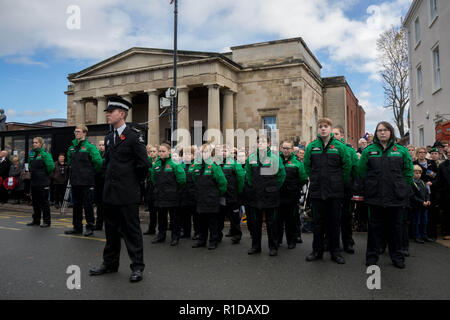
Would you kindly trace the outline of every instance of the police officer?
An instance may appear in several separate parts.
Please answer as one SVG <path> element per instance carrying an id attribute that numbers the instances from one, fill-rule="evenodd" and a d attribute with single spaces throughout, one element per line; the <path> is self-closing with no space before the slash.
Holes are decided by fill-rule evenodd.
<path id="1" fill-rule="evenodd" d="M 288 249 L 292 249 L 296 247 L 296 236 L 300 234 L 301 230 L 297 223 L 299 220 L 298 204 L 302 187 L 306 183 L 308 178 L 303 165 L 296 157 L 293 151 L 293 141 L 284 141 L 281 146 L 280 156 L 282 158 L 286 173 L 286 178 L 280 192 L 280 205 L 278 219 L 278 239 L 279 243 L 282 243 L 284 228 L 285 230 Z"/>
<path id="2" fill-rule="evenodd" d="M 103 163 L 103 160 L 97 148 L 88 141 L 86 137 L 88 130 L 85 125 L 80 124 L 75 127 L 75 137 L 68 151 L 68 164 L 70 167 L 70 182 L 72 187 L 73 209 L 73 229 L 65 231 L 65 234 L 81 234 L 83 229 L 82 220 L 83 206 L 87 224 L 84 236 L 91 236 L 95 227 L 95 220 L 93 206 L 95 194 L 94 195 L 95 173 L 100 171 Z"/>
<path id="3" fill-rule="evenodd" d="M 399 144 L 395 143 L 395 132 L 393 127 L 390 123 L 383 121 L 376 126 L 374 143 L 366 147 L 362 153 L 358 166 L 358 174 L 363 179 L 364 187 L 364 198 L 369 207 L 369 225 L 366 256 L 366 265 L 370 266 L 378 263 L 380 249 L 384 241 L 388 242 L 390 257 L 395 267 L 405 268 L 404 257 L 402 250 L 402 220 L 405 209 L 408 205 L 411 192 L 411 185 L 413 181 L 413 166 L 411 157 L 407 149 Z"/>
<path id="4" fill-rule="evenodd" d="M 341 224 L 341 234 L 343 246 L 343 250 L 347 253 L 354 254 L 354 246 L 355 242 L 352 236 L 353 220 L 353 210 L 354 204 L 351 200 L 353 196 L 353 182 L 357 174 L 356 170 L 358 161 L 359 159 L 355 151 L 351 145 L 345 144 L 344 135 L 344 130 L 342 126 L 337 125 L 333 128 L 332 132 L 335 138 L 341 141 L 345 145 L 350 157 L 352 164 L 351 175 L 344 187 L 344 197 L 342 209 Z"/>
<path id="5" fill-rule="evenodd" d="M 109 98 L 106 110 L 106 116 L 108 123 L 115 129 L 105 137 L 105 182 L 103 196 L 103 200 L 105 207 L 105 227 L 106 243 L 103 254 L 103 262 L 101 266 L 90 270 L 90 275 L 99 275 L 118 271 L 120 258 L 121 238 L 123 238 L 131 261 L 130 267 L 132 272 L 129 278 L 130 282 L 137 282 L 142 280 L 145 265 L 143 255 L 143 240 L 139 217 L 140 189 L 140 181 L 144 180 L 148 171 L 149 164 L 144 141 L 137 130 L 127 127 L 125 121 L 132 104 L 122 98 Z"/>
<path id="6" fill-rule="evenodd" d="M 265 219 L 267 228 L 269 251 L 269 256 L 276 256 L 278 252 L 278 233 L 276 219 L 277 221 L 277 210 L 280 204 L 280 197 L 279 192 L 285 180 L 286 174 L 285 169 L 278 153 L 272 153 L 270 146 L 270 137 L 262 135 L 258 138 L 258 149 L 247 158 L 245 168 L 248 187 L 247 191 L 249 197 L 248 201 L 249 207 L 247 214 L 251 222 L 250 224 L 252 231 L 252 247 L 248 250 L 248 254 L 261 253 L 261 244 L 263 215 L 265 212 Z"/>
<path id="7" fill-rule="evenodd" d="M 103 194 L 105 179 L 105 167 L 102 165 L 101 169 L 95 175 L 95 193 L 96 215 L 95 230 L 103 230 L 104 218 Z M 103 161 L 105 157 L 105 147 L 104 142 L 102 139 L 98 144 L 98 149 Z"/>
<path id="8" fill-rule="evenodd" d="M 203 160 L 201 164 L 195 164 L 193 177 L 197 188 L 197 211 L 200 217 L 200 233 L 199 240 L 191 247 L 196 248 L 206 246 L 208 239 L 208 230 L 209 232 L 209 238 L 208 249 L 213 250 L 217 248 L 218 240 L 218 218 L 220 210 L 219 200 L 225 193 L 227 189 L 227 181 L 220 166 L 213 162 L 214 152 L 214 148 L 209 144 L 205 144 L 201 147 Z"/>
<path id="9" fill-rule="evenodd" d="M 172 161 L 170 146 L 166 141 L 159 146 L 159 159 L 152 165 L 151 172 L 151 177 L 154 188 L 155 202 L 158 209 L 158 234 L 152 243 L 160 243 L 165 241 L 168 224 L 167 215 L 170 214 L 171 232 L 171 241 L 170 245 L 174 246 L 178 244 L 180 236 L 180 213 L 179 209 L 181 192 L 186 182 L 186 175 L 182 167 Z"/>
<path id="10" fill-rule="evenodd" d="M 323 258 L 324 246 L 324 236 L 327 232 L 329 241 L 329 248 L 332 260 L 339 264 L 344 264 L 345 261 L 340 252 L 340 226 L 342 202 L 344 197 L 344 185 L 349 179 L 352 164 L 348 152 L 347 147 L 340 141 L 333 136 L 332 129 L 332 121 L 326 118 L 318 120 L 318 138 L 312 142 L 306 147 L 304 160 L 304 164 L 306 172 L 309 176 L 310 180 L 309 197 L 310 196 L 313 215 L 313 252 L 305 259 L 308 261 L 318 260 Z"/>
<path id="11" fill-rule="evenodd" d="M 227 217 L 230 223 L 230 228 L 229 233 L 233 244 L 237 244 L 241 241 L 242 233 L 240 226 L 239 201 L 239 195 L 241 195 L 244 187 L 245 171 L 240 163 L 239 163 L 234 159 L 233 148 L 224 146 L 222 154 L 222 165 L 221 163 L 222 170 L 227 180 L 227 190 L 223 198 L 225 202 L 220 207 L 220 212 L 218 232 L 219 234 L 219 243 L 223 236 L 222 229 L 223 231 L 225 217 Z"/>
<path id="12" fill-rule="evenodd" d="M 41 217 L 41 211 L 43 214 L 43 223 L 40 227 L 50 227 L 51 222 L 51 218 L 49 202 L 49 194 L 50 176 L 56 167 L 50 154 L 43 149 L 43 144 L 44 142 L 42 137 L 35 137 L 33 140 L 33 148 L 29 156 L 29 169 L 31 173 L 31 189 L 33 209 L 33 221 L 27 224 L 28 226 L 39 225 Z"/>

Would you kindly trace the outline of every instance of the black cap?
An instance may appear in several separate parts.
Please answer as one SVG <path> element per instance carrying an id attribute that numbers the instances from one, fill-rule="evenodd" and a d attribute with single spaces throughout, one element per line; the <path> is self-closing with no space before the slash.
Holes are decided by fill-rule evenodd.
<path id="1" fill-rule="evenodd" d="M 121 109 L 127 111 L 131 109 L 132 108 L 132 104 L 124 99 L 119 97 L 112 97 L 108 99 L 107 108 L 103 111 L 110 111 L 116 109 Z"/>

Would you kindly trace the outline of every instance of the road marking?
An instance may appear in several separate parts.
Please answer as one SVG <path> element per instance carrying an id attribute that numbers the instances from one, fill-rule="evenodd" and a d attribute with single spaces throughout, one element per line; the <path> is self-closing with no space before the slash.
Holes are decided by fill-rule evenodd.
<path id="1" fill-rule="evenodd" d="M 23 229 L 13 228 L 12 228 L 0 226 L 0 229 L 9 230 L 20 231 Z"/>
<path id="2" fill-rule="evenodd" d="M 58 234 L 58 236 L 74 238 L 76 238 L 88 240 L 95 240 L 97 241 L 106 242 L 106 239 L 102 238 L 95 238 L 82 236 L 70 235 L 62 234 Z"/>

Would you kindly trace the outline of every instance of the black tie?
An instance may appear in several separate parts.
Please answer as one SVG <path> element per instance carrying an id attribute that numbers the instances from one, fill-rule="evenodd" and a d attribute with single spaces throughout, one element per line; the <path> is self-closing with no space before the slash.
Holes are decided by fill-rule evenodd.
<path id="1" fill-rule="evenodd" d="M 118 130 L 115 130 L 115 145 L 118 143 L 119 139 Z"/>

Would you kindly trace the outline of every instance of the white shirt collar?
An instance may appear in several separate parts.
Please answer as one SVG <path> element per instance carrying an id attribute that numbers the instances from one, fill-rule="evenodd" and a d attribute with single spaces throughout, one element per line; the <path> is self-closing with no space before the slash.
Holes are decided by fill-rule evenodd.
<path id="1" fill-rule="evenodd" d="M 126 126 L 125 122 L 122 126 L 117 129 L 119 137 L 121 135 L 126 127 Z"/>

